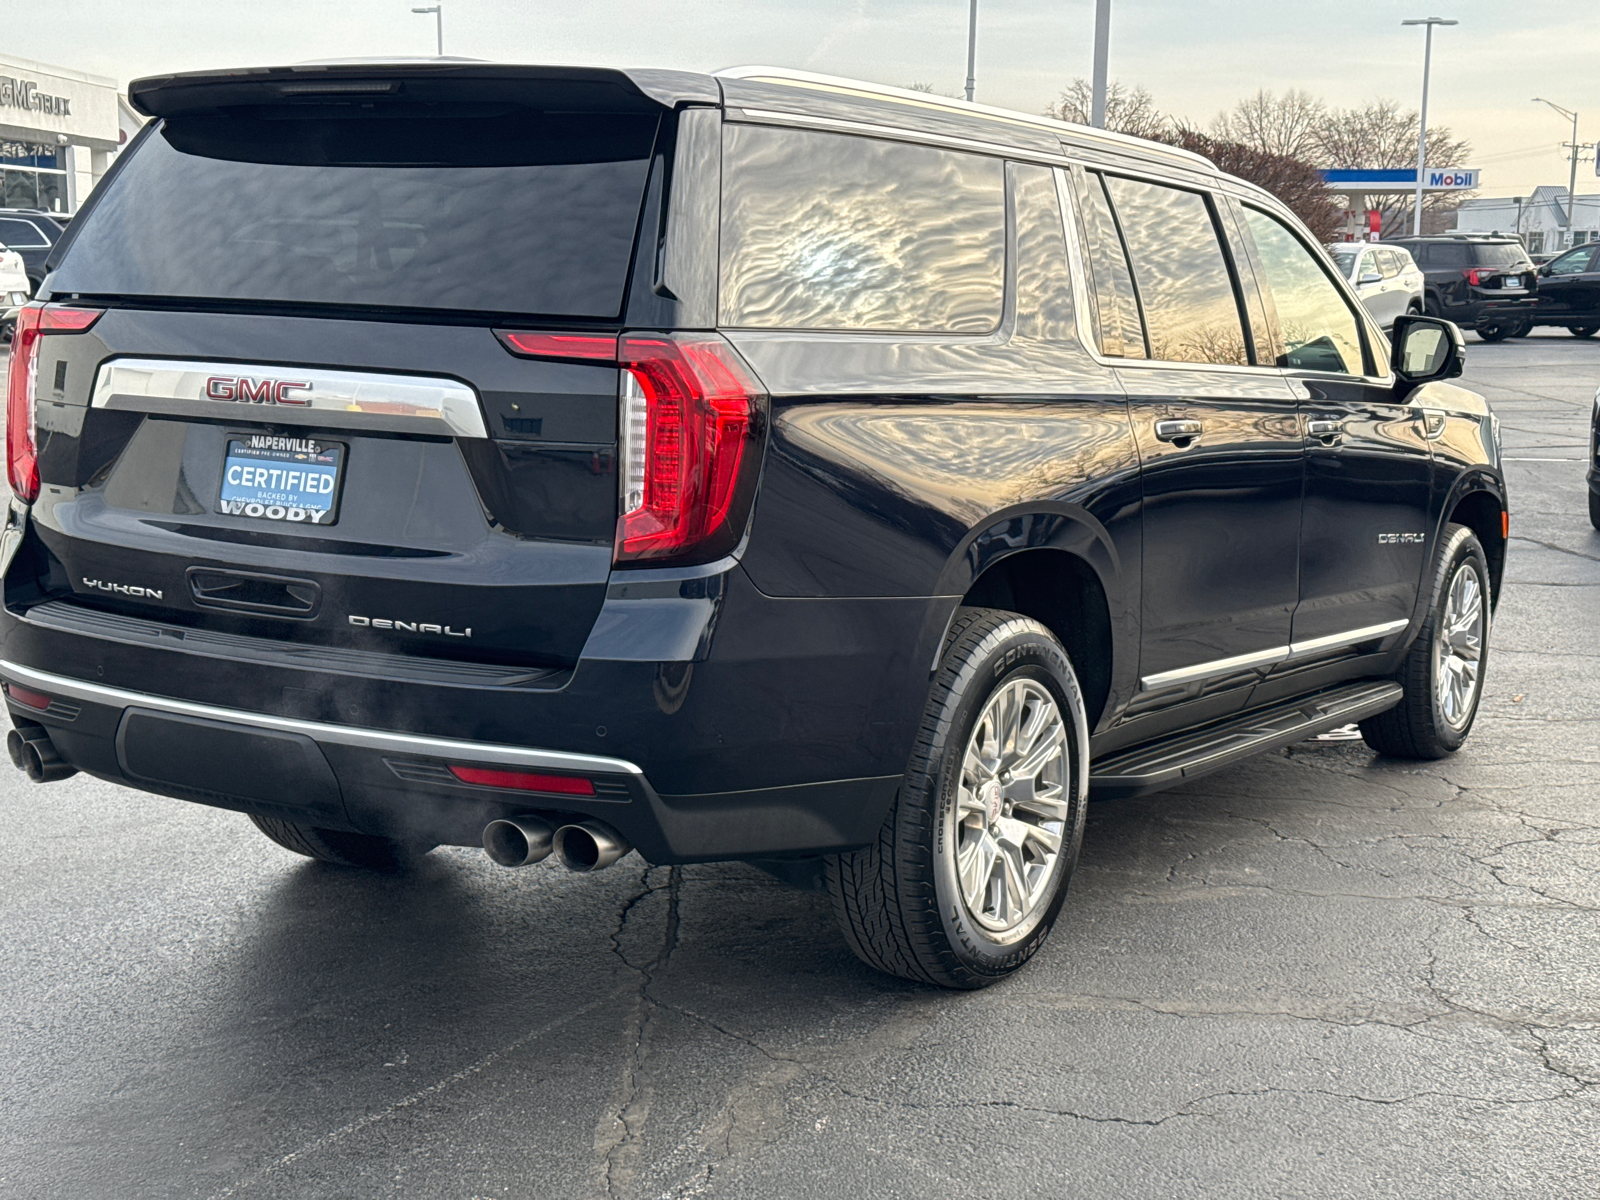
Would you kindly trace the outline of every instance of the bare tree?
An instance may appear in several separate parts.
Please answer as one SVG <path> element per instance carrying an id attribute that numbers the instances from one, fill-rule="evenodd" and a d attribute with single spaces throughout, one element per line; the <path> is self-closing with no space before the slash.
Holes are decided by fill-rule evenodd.
<path id="1" fill-rule="evenodd" d="M 1296 157 L 1269 152 L 1241 142 L 1220 139 L 1191 128 L 1177 126 L 1163 140 L 1207 157 L 1223 171 L 1253 183 L 1276 196 L 1300 218 L 1319 241 L 1332 241 L 1342 221 L 1341 210 L 1331 197 L 1317 167 Z"/>
<path id="2" fill-rule="evenodd" d="M 1149 92 L 1142 86 L 1127 88 L 1119 82 L 1112 82 L 1107 87 L 1105 127 L 1109 130 L 1146 138 L 1159 138 L 1173 127 L 1171 121 L 1157 109 Z M 1092 101 L 1092 84 L 1079 76 L 1072 81 L 1056 102 L 1046 108 L 1045 115 L 1060 120 L 1087 125 L 1091 123 Z"/>
<path id="3" fill-rule="evenodd" d="M 1243 145 L 1265 153 L 1315 162 L 1319 144 L 1319 130 L 1326 117 L 1326 105 L 1305 91 L 1292 89 L 1280 96 L 1267 89 L 1258 89 L 1254 96 L 1240 100 L 1231 110 L 1220 114 L 1213 121 L 1209 132 L 1214 138 Z"/>
<path id="4" fill-rule="evenodd" d="M 1361 108 L 1328 110 L 1318 129 L 1319 166 L 1338 168 L 1406 168 L 1415 166 L 1419 115 L 1416 110 L 1402 110 L 1396 101 L 1380 99 Z M 1427 166 L 1434 168 L 1461 166 L 1471 153 L 1470 143 L 1454 138 L 1449 128 L 1437 126 L 1428 129 L 1426 151 Z M 1466 192 L 1423 193 L 1423 225 L 1425 233 L 1445 227 L 1462 199 L 1473 193 Z M 1377 196 L 1385 237 L 1409 230 L 1408 216 L 1413 202 L 1410 195 Z"/>

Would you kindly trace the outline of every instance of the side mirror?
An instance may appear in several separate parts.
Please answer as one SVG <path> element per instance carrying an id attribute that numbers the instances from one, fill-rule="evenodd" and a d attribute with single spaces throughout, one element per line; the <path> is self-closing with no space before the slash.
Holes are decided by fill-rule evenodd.
<path id="1" fill-rule="evenodd" d="M 1358 285 L 1365 285 L 1382 282 L 1383 276 L 1378 272 L 1370 271 L 1362 274 L 1358 281 Z"/>
<path id="2" fill-rule="evenodd" d="M 1463 335 L 1455 323 L 1441 318 L 1418 315 L 1406 315 L 1395 318 L 1391 336 L 1392 349 L 1391 366 L 1396 376 L 1406 384 L 1415 385 L 1461 376 L 1464 368 L 1465 346 Z"/>
<path id="3" fill-rule="evenodd" d="M 1542 265 L 1537 268 L 1536 274 L 1542 277 L 1549 275 L 1549 269 L 1548 265 Z"/>

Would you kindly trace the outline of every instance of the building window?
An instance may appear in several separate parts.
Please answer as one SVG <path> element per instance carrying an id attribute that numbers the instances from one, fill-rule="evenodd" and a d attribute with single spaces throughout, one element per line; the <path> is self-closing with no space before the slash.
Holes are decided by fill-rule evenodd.
<path id="1" fill-rule="evenodd" d="M 30 143 L 0 142 L 0 193 L 5 208 L 42 209 L 52 212 L 66 212 L 68 195 L 65 164 L 56 147 Z"/>
<path id="2" fill-rule="evenodd" d="M 1526 250 L 1530 255 L 1543 253 L 1545 236 L 1543 231 L 1532 231 L 1523 235 Z"/>

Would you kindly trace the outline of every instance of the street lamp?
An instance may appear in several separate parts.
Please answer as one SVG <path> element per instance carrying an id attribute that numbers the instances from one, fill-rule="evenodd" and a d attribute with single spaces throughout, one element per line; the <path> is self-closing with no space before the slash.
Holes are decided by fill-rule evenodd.
<path id="1" fill-rule="evenodd" d="M 413 7 L 411 11 L 417 14 L 432 14 L 436 15 L 437 31 L 437 53 L 439 57 L 443 57 L 442 31 L 442 3 L 431 6 L 423 7 Z"/>
<path id="2" fill-rule="evenodd" d="M 1429 80 L 1431 65 L 1431 38 L 1434 25 L 1452 26 L 1458 24 L 1456 20 L 1431 17 L 1423 19 L 1409 19 L 1401 21 L 1403 26 L 1426 25 L 1425 46 L 1425 56 L 1418 147 L 1416 184 L 1414 202 L 1413 236 L 1420 236 L 1421 228 L 1427 123 L 1427 107 Z"/>
<path id="3" fill-rule="evenodd" d="M 1569 187 L 1566 217 L 1567 241 L 1570 246 L 1572 242 L 1572 231 L 1576 170 L 1579 149 L 1577 141 L 1578 133 L 1578 114 L 1543 98 L 1535 98 L 1531 101 L 1545 104 L 1572 121 L 1572 133 L 1570 155 Z"/>
<path id="4" fill-rule="evenodd" d="M 965 98 L 969 103 L 974 100 L 975 88 L 975 50 L 977 27 L 977 16 L 978 0 L 970 0 L 969 19 L 969 32 L 967 77 L 965 87 Z"/>
<path id="5" fill-rule="evenodd" d="M 1108 80 L 1108 62 L 1110 27 L 1110 0 L 1097 0 L 1096 5 L 1091 113 L 1091 124 L 1097 128 L 1105 128 Z"/>

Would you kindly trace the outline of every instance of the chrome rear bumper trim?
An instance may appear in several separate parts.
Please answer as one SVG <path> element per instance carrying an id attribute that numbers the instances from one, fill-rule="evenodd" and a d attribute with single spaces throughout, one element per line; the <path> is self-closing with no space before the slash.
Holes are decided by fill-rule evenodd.
<path id="1" fill-rule="evenodd" d="M 74 679 L 0 660 L 0 677 L 65 698 L 119 707 L 138 707 L 164 713 L 219 721 L 304 735 L 320 742 L 390 753 L 529 768 L 589 773 L 630 775 L 643 779 L 641 767 L 622 759 L 443 738 L 287 718 L 140 693 Z"/>

